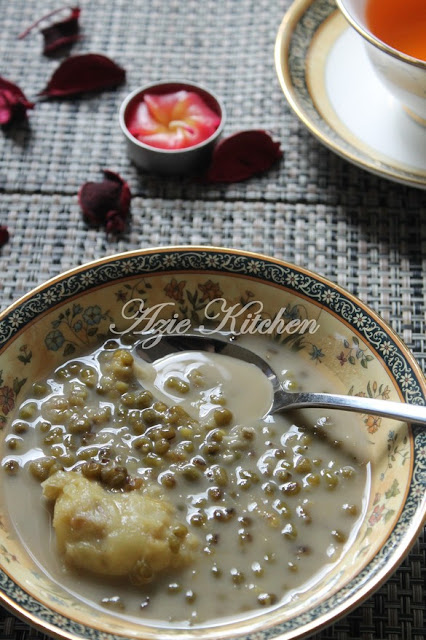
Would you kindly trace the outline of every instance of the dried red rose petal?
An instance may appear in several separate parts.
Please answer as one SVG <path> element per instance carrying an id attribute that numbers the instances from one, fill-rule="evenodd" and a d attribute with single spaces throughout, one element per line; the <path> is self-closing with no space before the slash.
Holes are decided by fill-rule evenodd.
<path id="1" fill-rule="evenodd" d="M 106 228 L 107 232 L 114 233 L 121 233 L 125 228 L 125 218 L 116 211 L 109 211 L 106 216 Z"/>
<path id="2" fill-rule="evenodd" d="M 131 193 L 128 184 L 118 174 L 108 170 L 104 170 L 104 180 L 98 183 L 94 182 L 88 182 L 82 185 L 78 194 L 78 198 L 85 220 L 95 226 L 105 225 L 108 232 L 118 233 L 124 230 L 125 225 L 125 221 L 129 212 Z"/>
<path id="3" fill-rule="evenodd" d="M 53 98 L 58 98 L 71 96 L 90 91 L 99 91 L 108 88 L 114 87 L 124 82 L 126 72 L 113 61 L 104 55 L 92 53 L 72 56 L 63 61 L 53 74 L 49 82 L 40 95 Z"/>
<path id="4" fill-rule="evenodd" d="M 71 45 L 80 39 L 79 30 L 79 24 L 78 20 L 81 12 L 80 8 L 76 7 L 71 9 L 71 15 L 67 18 L 41 30 L 44 40 L 43 54 L 48 55 L 60 48 Z"/>
<path id="5" fill-rule="evenodd" d="M 274 142 L 269 134 L 262 130 L 248 130 L 239 132 L 221 140 L 214 150 L 211 163 L 205 177 L 208 182 L 238 182 L 269 169 L 275 161 L 282 157 L 282 153 L 279 142 Z"/>
<path id="6" fill-rule="evenodd" d="M 0 247 L 1 247 L 8 242 L 9 238 L 9 232 L 6 226 L 2 225 L 0 225 Z"/>
<path id="7" fill-rule="evenodd" d="M 18 121 L 24 119 L 27 115 L 27 110 L 34 108 L 34 103 L 29 102 L 19 87 L 13 83 L 5 79 L 0 76 L 0 125 L 6 125 L 13 121 Z"/>
<path id="8" fill-rule="evenodd" d="M 64 46 L 68 46 L 80 39 L 79 32 L 79 25 L 78 21 L 81 11 L 79 7 L 70 8 L 71 14 L 66 18 L 60 21 L 56 22 L 41 30 L 44 40 L 44 45 L 43 54 L 48 55 L 60 48 Z M 64 7 L 51 12 L 38 20 L 21 34 L 19 35 L 19 39 L 25 38 L 31 30 L 43 21 L 64 10 Z"/>

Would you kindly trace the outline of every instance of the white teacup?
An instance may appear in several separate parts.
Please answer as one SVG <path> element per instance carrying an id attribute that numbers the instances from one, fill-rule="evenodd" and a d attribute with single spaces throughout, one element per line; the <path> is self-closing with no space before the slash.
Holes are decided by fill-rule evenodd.
<path id="1" fill-rule="evenodd" d="M 336 0 L 338 7 L 351 26 L 363 37 L 369 58 L 379 78 L 394 96 L 398 99 L 409 114 L 422 124 L 426 126 L 426 61 L 422 61 L 395 49 L 378 38 L 367 27 L 366 12 L 367 0 Z"/>

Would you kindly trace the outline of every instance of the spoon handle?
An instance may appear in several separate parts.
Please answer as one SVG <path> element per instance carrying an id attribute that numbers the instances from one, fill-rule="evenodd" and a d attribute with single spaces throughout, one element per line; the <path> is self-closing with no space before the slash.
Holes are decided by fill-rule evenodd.
<path id="1" fill-rule="evenodd" d="M 382 416 L 417 423 L 422 423 L 426 425 L 426 406 L 413 405 L 402 402 L 398 402 L 355 396 L 350 396 L 322 393 L 292 393 L 284 392 L 282 393 L 277 393 L 271 412 L 275 413 L 281 409 L 318 407 L 354 411 L 362 413 Z"/>

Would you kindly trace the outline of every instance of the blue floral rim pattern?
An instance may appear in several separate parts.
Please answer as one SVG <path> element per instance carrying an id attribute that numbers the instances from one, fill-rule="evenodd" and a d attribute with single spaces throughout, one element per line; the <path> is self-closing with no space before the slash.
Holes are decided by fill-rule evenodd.
<path id="1" fill-rule="evenodd" d="M 257 255 L 229 250 L 181 247 L 150 250 L 122 254 L 89 264 L 59 277 L 30 293 L 0 316 L 0 350 L 28 324 L 39 316 L 74 296 L 120 280 L 163 273 L 191 272 L 240 275 L 283 288 L 307 299 L 338 316 L 348 324 L 373 348 L 389 369 L 406 401 L 422 405 L 426 404 L 425 390 L 414 362 L 405 354 L 399 341 L 377 316 L 361 303 L 332 283 L 321 277 L 292 265 Z M 398 522 L 388 541 L 365 569 L 337 593 L 307 612 L 271 628 L 242 636 L 248 640 L 270 640 L 292 630 L 298 629 L 340 606 L 366 586 L 370 579 L 381 574 L 398 550 L 416 517 L 421 525 L 422 492 L 415 489 L 426 486 L 426 428 L 413 428 L 415 456 L 411 489 Z M 76 622 L 53 611 L 37 601 L 15 584 L 6 574 L 0 572 L 0 586 L 3 592 L 19 609 L 23 609 L 42 626 L 50 625 L 65 637 L 80 637 L 95 640 L 119 640 L 122 636 L 112 635 Z"/>

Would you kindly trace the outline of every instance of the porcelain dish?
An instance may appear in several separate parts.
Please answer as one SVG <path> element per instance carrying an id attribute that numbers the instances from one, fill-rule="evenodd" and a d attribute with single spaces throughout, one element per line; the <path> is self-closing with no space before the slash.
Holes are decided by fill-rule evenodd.
<path id="1" fill-rule="evenodd" d="M 218 299 L 237 305 L 253 299 L 263 302 L 264 313 L 270 317 L 282 308 L 285 321 L 308 317 L 316 320 L 319 328 L 309 339 L 300 336 L 295 348 L 318 375 L 329 371 L 338 375 L 346 392 L 426 405 L 426 384 L 422 372 L 409 350 L 376 313 L 348 292 L 319 275 L 277 259 L 253 253 L 224 248 L 187 246 L 145 249 L 107 257 L 65 272 L 36 288 L 5 310 L 0 317 L 0 421 L 2 440 L 7 435 L 14 410 L 32 382 L 42 371 L 56 367 L 71 355 L 95 345 L 108 334 L 111 323 L 123 328 L 123 305 L 134 299 L 143 300 L 146 307 L 169 302 L 164 318 L 177 311 L 179 318 L 190 318 L 194 328 L 202 324 L 206 305 Z M 139 620 L 101 609 L 81 599 L 50 578 L 30 552 L 23 547 L 6 510 L 4 496 L 0 499 L 0 602 L 35 627 L 57 638 L 101 640 L 137 639 L 142 640 L 205 640 L 209 639 L 288 640 L 313 633 L 361 603 L 396 569 L 422 530 L 425 520 L 426 428 L 361 414 L 357 423 L 368 439 L 371 452 L 372 475 L 365 516 L 356 540 L 328 574 L 294 602 L 246 617 L 193 628 L 169 628 L 151 624 L 142 614 Z"/>
<path id="2" fill-rule="evenodd" d="M 353 164 L 382 177 L 417 188 L 426 188 L 426 127 L 407 114 L 402 105 L 381 82 L 369 60 L 362 36 L 350 27 L 333 0 L 295 0 L 284 17 L 277 35 L 275 49 L 275 65 L 281 87 L 290 106 L 305 125 L 322 143 Z"/>

